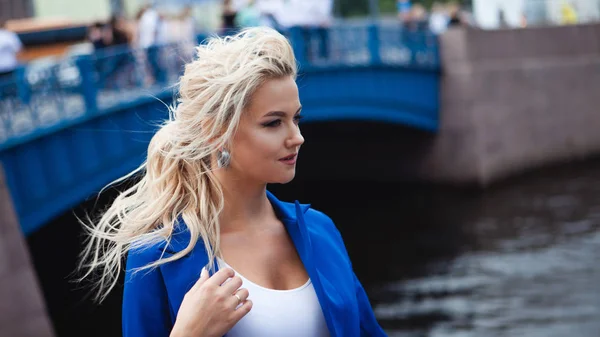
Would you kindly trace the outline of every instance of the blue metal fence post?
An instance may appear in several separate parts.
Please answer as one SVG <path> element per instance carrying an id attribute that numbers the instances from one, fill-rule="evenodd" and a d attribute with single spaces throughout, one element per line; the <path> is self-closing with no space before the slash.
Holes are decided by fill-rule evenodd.
<path id="1" fill-rule="evenodd" d="M 95 77 L 94 60 L 91 55 L 82 55 L 77 58 L 76 63 L 80 73 L 81 79 L 80 90 L 85 102 L 86 112 L 96 112 L 98 108 L 97 103 L 97 97 L 98 89 L 96 85 Z"/>
<path id="2" fill-rule="evenodd" d="M 26 67 L 20 66 L 14 70 L 14 78 L 16 85 L 17 94 L 19 98 L 23 104 L 29 104 L 31 97 L 31 89 L 27 80 L 26 73 Z"/>
<path id="3" fill-rule="evenodd" d="M 380 42 L 379 33 L 379 28 L 377 24 L 371 24 L 368 28 L 368 45 L 372 64 L 381 64 Z"/>
<path id="4" fill-rule="evenodd" d="M 292 44 L 295 55 L 297 61 L 302 68 L 307 63 L 306 46 L 307 41 L 305 41 L 303 32 L 301 27 L 292 27 L 289 31 L 290 34 L 289 37 Z"/>

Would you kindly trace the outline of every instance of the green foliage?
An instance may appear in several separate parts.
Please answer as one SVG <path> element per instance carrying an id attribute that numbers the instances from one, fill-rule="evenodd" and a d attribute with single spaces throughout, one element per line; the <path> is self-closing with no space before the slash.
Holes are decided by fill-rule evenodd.
<path id="1" fill-rule="evenodd" d="M 369 13 L 369 5 L 368 0 L 336 0 L 335 5 L 338 12 L 342 17 L 349 17 L 364 16 Z"/>
<path id="2" fill-rule="evenodd" d="M 383 13 L 395 13 L 396 11 L 396 0 L 380 0 L 379 2 L 380 8 L 380 12 Z"/>

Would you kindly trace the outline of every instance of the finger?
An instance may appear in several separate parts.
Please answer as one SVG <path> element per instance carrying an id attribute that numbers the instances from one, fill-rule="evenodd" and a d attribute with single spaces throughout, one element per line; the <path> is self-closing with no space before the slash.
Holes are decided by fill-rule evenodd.
<path id="1" fill-rule="evenodd" d="M 246 301 L 248 299 L 249 295 L 249 290 L 245 288 L 241 288 L 235 293 L 241 298 L 242 302 Z"/>
<path id="2" fill-rule="evenodd" d="M 246 300 L 240 307 L 233 311 L 232 315 L 234 315 L 232 317 L 235 323 L 236 323 L 249 313 L 252 308 L 253 304 L 254 303 L 250 300 Z"/>
<path id="3" fill-rule="evenodd" d="M 238 291 L 231 295 L 230 299 L 231 305 L 231 307 L 235 309 L 246 301 L 249 295 L 249 293 L 247 289 L 239 289 Z"/>
<path id="4" fill-rule="evenodd" d="M 209 279 L 209 275 L 208 271 L 206 267 L 203 267 L 199 278 L 196 282 L 192 288 L 192 290 L 196 290 Z"/>
<path id="5" fill-rule="evenodd" d="M 235 276 L 235 272 L 230 268 L 225 268 L 220 270 L 207 280 L 206 283 L 215 286 L 220 286 L 228 279 Z"/>
<path id="6" fill-rule="evenodd" d="M 234 276 L 234 277 L 230 279 L 221 286 L 223 293 L 230 295 L 234 293 L 241 287 L 243 282 L 239 276 Z"/>

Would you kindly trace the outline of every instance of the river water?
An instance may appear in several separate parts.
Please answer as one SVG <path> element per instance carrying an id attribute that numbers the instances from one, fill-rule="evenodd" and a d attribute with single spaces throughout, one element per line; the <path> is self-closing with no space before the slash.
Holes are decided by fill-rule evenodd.
<path id="1" fill-rule="evenodd" d="M 357 273 L 368 291 L 377 317 L 390 336 L 412 337 L 521 336 L 542 337 L 565 336 L 600 337 L 600 161 L 535 172 L 483 191 L 469 191 L 401 184 L 346 183 L 298 187 L 316 208 L 321 208 L 335 220 L 345 239 Z"/>

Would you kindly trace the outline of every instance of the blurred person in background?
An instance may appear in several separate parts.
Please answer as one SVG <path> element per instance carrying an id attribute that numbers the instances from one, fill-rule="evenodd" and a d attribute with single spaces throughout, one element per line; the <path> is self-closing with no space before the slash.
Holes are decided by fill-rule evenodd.
<path id="1" fill-rule="evenodd" d="M 250 1 L 238 11 L 235 19 L 237 27 L 243 28 L 256 27 L 261 26 L 263 22 L 261 18 L 261 13 L 256 5 L 256 1 L 252 0 L 248 0 Z"/>
<path id="2" fill-rule="evenodd" d="M 133 32 L 131 32 L 126 20 L 122 17 L 117 15 L 112 15 L 107 23 L 100 22 L 96 22 L 89 27 L 88 30 L 87 37 L 89 41 L 93 45 L 95 50 L 99 50 L 111 46 L 127 45 L 132 42 Z"/>
<path id="3" fill-rule="evenodd" d="M 520 19 L 520 27 L 522 28 L 526 28 L 528 26 L 528 22 L 527 15 L 524 13 L 522 13 Z"/>
<path id="4" fill-rule="evenodd" d="M 463 14 L 459 5 L 455 3 L 450 3 L 447 5 L 449 16 L 450 18 L 448 23 L 448 27 L 455 27 L 462 26 L 466 24 L 467 24 L 467 20 L 464 18 Z"/>
<path id="5" fill-rule="evenodd" d="M 177 27 L 174 40 L 180 45 L 183 59 L 187 62 L 191 61 L 193 58 L 195 48 L 197 44 L 197 36 L 196 21 L 193 15 L 193 8 L 187 5 L 176 19 Z"/>
<path id="6" fill-rule="evenodd" d="M 22 50 L 22 44 L 17 34 L 4 28 L 4 22 L 0 22 L 0 81 L 10 80 L 14 78 L 14 72 L 19 64 L 17 57 L 18 53 Z"/>
<path id="7" fill-rule="evenodd" d="M 160 45 L 169 44 L 175 42 L 178 37 L 177 30 L 178 29 L 177 18 L 171 16 L 164 13 L 159 13 L 158 17 L 159 17 L 157 28 L 156 39 L 155 44 Z"/>
<path id="8" fill-rule="evenodd" d="M 166 11 L 159 13 L 159 18 L 157 31 L 156 44 L 161 45 L 179 43 L 183 41 L 191 41 L 196 39 L 196 30 L 197 22 L 193 15 L 193 8 L 190 6 L 184 6 L 179 13 Z"/>
<path id="9" fill-rule="evenodd" d="M 428 29 L 429 24 L 428 15 L 427 11 L 423 5 L 417 3 L 412 6 L 409 14 L 407 22 L 408 26 L 411 31 L 424 31 Z"/>
<path id="10" fill-rule="evenodd" d="M 329 29 L 333 22 L 333 0 L 313 0 L 313 11 L 308 14 L 315 17 L 315 26 L 313 26 L 316 31 L 316 34 L 318 46 L 318 56 L 321 58 L 328 58 L 330 54 L 329 47 Z"/>
<path id="11" fill-rule="evenodd" d="M 110 43 L 109 33 L 106 25 L 99 21 L 94 23 L 88 28 L 87 37 L 88 41 L 93 45 L 94 51 L 100 50 L 108 46 Z"/>
<path id="12" fill-rule="evenodd" d="M 197 33 L 197 23 L 193 15 L 193 8 L 190 6 L 186 6 L 183 10 L 178 19 L 180 26 L 179 30 L 180 38 L 187 41 L 195 41 Z"/>
<path id="13" fill-rule="evenodd" d="M 261 18 L 261 26 L 271 27 L 281 32 L 283 30 L 280 18 L 283 12 L 284 13 L 286 5 L 284 1 L 288 0 L 261 0 L 259 1 L 255 1 L 256 6 L 260 12 Z"/>
<path id="14" fill-rule="evenodd" d="M 499 9 L 498 12 L 498 27 L 502 29 L 509 28 L 510 28 L 510 26 L 506 18 L 506 14 L 504 10 L 503 9 Z"/>
<path id="15" fill-rule="evenodd" d="M 412 8 L 411 1 L 409 0 L 397 0 L 397 14 L 398 18 L 402 23 L 407 22 L 410 18 Z"/>
<path id="16" fill-rule="evenodd" d="M 110 46 L 111 38 L 111 33 L 108 24 L 98 21 L 88 27 L 87 36 L 88 41 L 92 44 L 94 53 L 99 53 L 106 48 Z M 94 57 L 93 60 L 95 68 L 100 80 L 99 82 L 105 84 L 104 80 L 108 77 L 107 74 L 111 69 L 107 64 L 110 63 L 103 57 Z"/>
<path id="17" fill-rule="evenodd" d="M 444 5 L 436 1 L 432 6 L 431 13 L 429 17 L 429 28 L 434 34 L 438 35 L 444 33 L 447 29 L 449 20 L 449 16 Z"/>
<path id="18" fill-rule="evenodd" d="M 305 54 L 310 59 L 314 60 L 318 58 L 324 59 L 329 56 L 329 28 L 333 22 L 333 0 L 287 0 L 284 12 L 282 16 L 284 26 L 288 28 L 293 27 L 301 27 L 305 42 Z"/>
<path id="19" fill-rule="evenodd" d="M 109 87 L 112 84 L 118 87 L 124 84 L 124 81 L 130 80 L 129 76 L 132 70 L 130 66 L 133 60 L 128 48 L 131 40 L 131 36 L 127 26 L 126 20 L 121 15 L 114 15 L 110 18 L 108 26 L 110 34 L 109 46 L 117 48 L 118 52 L 111 56 L 111 68 L 107 70 L 110 74 L 108 83 Z"/>
<path id="20" fill-rule="evenodd" d="M 137 26 L 137 39 L 138 47 L 144 50 L 144 56 L 138 56 L 144 65 L 147 65 L 150 76 L 146 76 L 144 79 L 146 85 L 162 80 L 162 77 L 160 63 L 160 54 L 158 48 L 154 46 L 158 43 L 161 20 L 160 15 L 152 5 L 148 4 L 143 6 L 138 16 L 139 18 Z"/>
<path id="21" fill-rule="evenodd" d="M 127 21 L 121 16 L 117 15 L 112 15 L 109 22 L 110 36 L 110 46 L 128 45 L 131 40 L 131 33 L 128 29 Z"/>
<path id="22" fill-rule="evenodd" d="M 150 5 L 144 5 L 139 14 L 138 26 L 137 35 L 138 46 L 142 48 L 147 48 L 153 45 L 157 42 L 157 39 L 160 22 L 160 16 L 158 12 Z"/>
<path id="23" fill-rule="evenodd" d="M 100 55 L 94 59 L 100 85 L 104 88 L 116 89 L 129 81 L 129 77 L 131 70 L 130 66 L 133 62 L 129 47 L 132 40 L 132 33 L 129 29 L 127 21 L 121 16 L 117 15 L 112 15 L 107 24 L 97 22 L 91 26 L 88 32 L 88 38 L 94 47 L 94 52 L 100 52 Z M 111 48 L 109 54 L 101 53 L 105 48 Z"/>
<path id="24" fill-rule="evenodd" d="M 125 177 L 138 176 L 134 185 L 119 195 L 97 221 L 89 219 L 84 225 L 89 235 L 80 265 L 85 278 L 98 275 L 96 299 L 102 301 L 120 281 L 120 272 L 125 270 L 122 319 L 124 337 L 243 336 L 327 337 L 332 335 L 348 337 L 386 336 L 376 319 L 366 293 L 355 273 L 342 237 L 332 220 L 326 215 L 305 205 L 280 201 L 267 190 L 267 184 L 286 184 L 295 178 L 297 155 L 304 141 L 299 125 L 302 110 L 296 79 L 298 68 L 290 41 L 273 29 L 261 27 L 247 30 L 230 38 L 215 37 L 197 48 L 198 59 L 188 63 L 178 86 L 179 96 L 170 116 L 151 139 L 145 164 Z"/>
<path id="25" fill-rule="evenodd" d="M 567 1 L 563 1 L 561 5 L 561 23 L 566 25 L 571 24 L 577 24 L 578 22 L 578 15 L 576 10 L 574 6 L 571 2 Z"/>
<path id="26" fill-rule="evenodd" d="M 221 28 L 222 30 L 222 34 L 229 34 L 233 32 L 238 28 L 236 24 L 237 9 L 235 7 L 232 0 L 223 0 L 222 7 L 222 12 L 221 16 L 222 22 Z"/>

